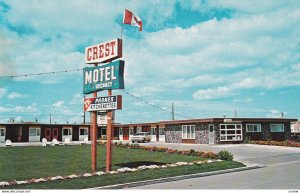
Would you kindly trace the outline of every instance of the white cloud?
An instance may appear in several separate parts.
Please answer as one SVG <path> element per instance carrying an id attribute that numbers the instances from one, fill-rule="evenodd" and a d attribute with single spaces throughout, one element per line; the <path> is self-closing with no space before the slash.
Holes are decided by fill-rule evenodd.
<path id="1" fill-rule="evenodd" d="M 235 94 L 227 87 L 219 87 L 217 88 L 212 88 L 214 89 L 208 88 L 209 89 L 200 90 L 196 91 L 193 95 L 193 98 L 197 100 L 208 100 L 215 99 L 226 98 L 230 96 L 232 96 Z"/>
<path id="2" fill-rule="evenodd" d="M 22 113 L 26 114 L 27 113 L 32 114 L 39 113 L 40 111 L 36 104 L 34 102 L 32 105 L 24 106 L 7 105 L 4 107 L 0 107 L 0 112 L 7 113 Z"/>
<path id="3" fill-rule="evenodd" d="M 69 103 L 70 104 L 72 105 L 77 104 L 82 104 L 83 106 L 84 97 L 80 94 L 76 94 L 74 95 L 73 96 L 73 97 Z"/>
<path id="4" fill-rule="evenodd" d="M 8 90 L 4 88 L 0 88 L 0 98 L 6 95 L 7 91 Z"/>
<path id="5" fill-rule="evenodd" d="M 241 99 L 234 99 L 233 102 L 240 103 L 246 103 L 244 102 L 248 103 L 253 101 L 253 99 L 248 97 L 249 98 Z"/>
<path id="6" fill-rule="evenodd" d="M 51 106 L 56 107 L 60 107 L 66 102 L 62 100 L 60 100 L 56 102 Z"/>
<path id="7" fill-rule="evenodd" d="M 259 92 L 260 97 L 261 96 L 263 96 L 267 93 L 263 92 Z"/>
<path id="8" fill-rule="evenodd" d="M 289 113 L 286 112 L 283 112 L 279 110 L 273 109 L 272 110 L 271 108 L 270 113 L 267 114 L 266 117 L 273 118 L 281 118 L 282 117 L 282 113 L 284 117 L 285 116 Z"/>
<path id="9" fill-rule="evenodd" d="M 10 99 L 23 98 L 28 97 L 28 95 L 19 93 L 17 92 L 13 92 L 11 93 L 6 97 Z"/>
<path id="10" fill-rule="evenodd" d="M 191 9 L 194 11 L 197 11 L 202 12 L 212 10 L 217 8 L 220 9 L 230 9 L 235 11 L 239 15 L 263 13 L 274 12 L 274 10 L 282 9 L 285 8 L 289 8 L 289 9 L 297 7 L 298 4 L 299 6 L 299 1 L 295 0 L 290 0 L 292 1 L 287 2 L 283 0 L 274 1 L 272 0 L 266 0 L 262 1 L 258 0 L 246 1 L 224 0 L 220 1 L 216 0 L 206 1 L 202 1 L 186 0 L 184 1 L 180 1 L 180 3 L 183 7 Z"/>

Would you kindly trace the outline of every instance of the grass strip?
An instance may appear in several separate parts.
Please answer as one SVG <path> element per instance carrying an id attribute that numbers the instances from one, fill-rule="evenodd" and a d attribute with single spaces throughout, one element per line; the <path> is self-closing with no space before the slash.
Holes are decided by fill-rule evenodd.
<path id="1" fill-rule="evenodd" d="M 182 166 L 160 169 L 151 169 L 134 172 L 123 173 L 110 175 L 96 176 L 86 178 L 74 179 L 69 179 L 50 182 L 46 182 L 34 184 L 20 185 L 16 185 L 7 187 L 5 188 L 12 189 L 82 189 L 96 187 L 125 183 L 154 179 L 175 176 L 207 172 L 228 169 L 241 167 L 245 166 L 241 163 L 233 161 L 224 161 L 222 162 L 217 162 L 197 165 L 187 166 Z"/>

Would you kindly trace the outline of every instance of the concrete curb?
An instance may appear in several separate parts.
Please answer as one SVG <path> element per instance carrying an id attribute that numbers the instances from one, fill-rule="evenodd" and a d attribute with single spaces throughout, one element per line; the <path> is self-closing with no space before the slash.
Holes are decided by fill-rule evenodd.
<path id="1" fill-rule="evenodd" d="M 209 172 L 184 175 L 171 177 L 149 180 L 134 182 L 126 183 L 122 184 L 118 184 L 106 186 L 91 188 L 87 190 L 107 189 L 121 189 L 134 187 L 148 185 L 152 184 L 169 182 L 174 181 L 187 179 L 200 177 L 204 177 L 214 175 L 229 173 L 242 171 L 260 168 L 264 167 L 266 166 L 260 165 L 251 165 L 253 166 L 249 166 L 238 168 L 229 169 L 223 170 Z"/>

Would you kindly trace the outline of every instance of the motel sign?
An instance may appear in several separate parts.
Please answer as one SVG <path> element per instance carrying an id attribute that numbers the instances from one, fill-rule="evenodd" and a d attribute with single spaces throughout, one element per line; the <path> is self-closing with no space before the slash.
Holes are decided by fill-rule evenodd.
<path id="1" fill-rule="evenodd" d="M 89 64 L 100 63 L 105 63 L 122 57 L 122 40 L 120 39 L 115 39 L 108 42 L 98 44 L 91 46 L 85 48 L 85 63 Z"/>
<path id="2" fill-rule="evenodd" d="M 86 94 L 93 93 L 91 92 L 98 91 L 112 89 L 124 89 L 124 76 L 123 78 L 124 70 L 124 61 L 120 60 L 111 63 L 100 66 L 94 67 L 88 67 L 83 69 L 83 75 L 84 79 L 83 88 L 83 93 Z"/>

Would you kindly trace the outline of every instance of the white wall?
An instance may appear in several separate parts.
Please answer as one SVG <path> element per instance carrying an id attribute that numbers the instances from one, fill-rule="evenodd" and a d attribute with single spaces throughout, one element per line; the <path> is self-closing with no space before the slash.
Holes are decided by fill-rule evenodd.
<path id="1" fill-rule="evenodd" d="M 159 141 L 161 142 L 165 142 L 165 135 L 161 135 L 161 131 L 159 134 Z M 159 130 L 163 129 L 164 131 L 164 128 L 159 128 Z"/>

